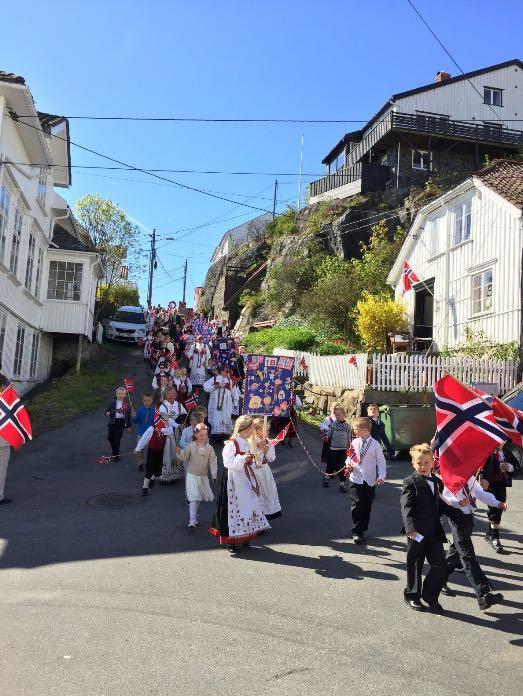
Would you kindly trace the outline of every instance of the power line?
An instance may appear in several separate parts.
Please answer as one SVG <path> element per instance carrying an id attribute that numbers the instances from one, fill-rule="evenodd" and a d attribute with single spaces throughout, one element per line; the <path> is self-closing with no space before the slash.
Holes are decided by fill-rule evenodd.
<path id="1" fill-rule="evenodd" d="M 177 122 L 216 123 L 280 123 L 313 124 L 332 124 L 355 123 L 366 123 L 369 119 L 305 119 L 283 118 L 219 118 L 197 117 L 173 117 L 105 116 L 79 115 L 60 116 L 72 120 L 114 121 Z M 32 115 L 22 116 L 20 115 L 19 118 L 40 118 L 37 116 Z"/>
<path id="2" fill-rule="evenodd" d="M 153 177 L 175 185 L 183 189 L 193 191 L 214 198 L 235 204 L 236 205 L 252 209 L 263 212 L 272 212 L 266 209 L 244 203 L 240 203 L 216 194 L 209 193 L 208 191 L 190 186 L 182 183 L 159 175 L 142 168 L 132 166 L 127 163 L 94 150 L 52 133 L 49 135 L 66 143 L 69 143 L 83 150 L 100 157 L 133 170 L 138 171 Z M 9 113 L 10 119 L 41 132 L 40 128 L 19 120 L 17 116 Z"/>

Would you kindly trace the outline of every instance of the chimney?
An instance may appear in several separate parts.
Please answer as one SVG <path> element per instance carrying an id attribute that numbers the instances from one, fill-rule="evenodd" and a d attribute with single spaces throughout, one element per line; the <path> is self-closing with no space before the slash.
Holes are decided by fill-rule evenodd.
<path id="1" fill-rule="evenodd" d="M 445 71 L 438 71 L 435 80 L 436 83 L 440 83 L 450 79 L 451 77 L 450 73 L 449 73 Z"/>

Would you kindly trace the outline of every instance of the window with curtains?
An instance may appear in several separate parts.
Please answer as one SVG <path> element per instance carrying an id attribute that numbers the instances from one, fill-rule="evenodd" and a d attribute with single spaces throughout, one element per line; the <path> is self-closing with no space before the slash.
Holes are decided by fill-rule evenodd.
<path id="1" fill-rule="evenodd" d="M 491 268 L 483 271 L 472 276 L 472 314 L 477 314 L 488 311 L 492 309 L 493 283 L 493 269 Z"/>
<path id="2" fill-rule="evenodd" d="M 455 219 L 454 238 L 454 243 L 455 245 L 470 239 L 471 235 L 472 212 L 471 211 L 471 201 L 459 205 L 454 208 Z"/>
<path id="3" fill-rule="evenodd" d="M 13 368 L 13 375 L 19 377 L 21 374 L 23 359 L 25 336 L 25 328 L 19 324 L 18 326 L 15 347 L 15 352 Z"/>

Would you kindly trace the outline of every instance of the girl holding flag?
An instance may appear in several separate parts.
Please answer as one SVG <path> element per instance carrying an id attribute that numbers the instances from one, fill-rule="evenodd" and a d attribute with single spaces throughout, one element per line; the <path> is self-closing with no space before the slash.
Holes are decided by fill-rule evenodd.
<path id="1" fill-rule="evenodd" d="M 254 419 L 254 431 L 250 441 L 250 450 L 254 457 L 253 466 L 259 485 L 259 500 L 265 517 L 270 520 L 281 516 L 281 505 L 279 500 L 277 488 L 270 465 L 276 458 L 274 444 L 267 439 L 265 425 L 265 420 L 262 416 Z"/>

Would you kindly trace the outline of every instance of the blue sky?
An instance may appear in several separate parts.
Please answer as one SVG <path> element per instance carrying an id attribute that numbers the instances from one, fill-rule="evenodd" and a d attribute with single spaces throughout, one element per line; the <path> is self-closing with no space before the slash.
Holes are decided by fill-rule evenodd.
<path id="1" fill-rule="evenodd" d="M 432 82 L 438 69 L 459 73 L 405 0 L 376 0 L 370 4 L 355 0 L 250 0 L 159 0 L 147 3 L 130 0 L 43 3 L 27 0 L 2 7 L 1 69 L 24 75 L 40 110 L 67 115 L 113 115 L 248 118 L 368 119 L 393 93 Z M 71 140 L 138 167 L 151 168 L 265 172 L 278 173 L 280 201 L 297 201 L 300 139 L 303 130 L 305 183 L 323 172 L 321 159 L 344 133 L 359 124 L 310 125 L 162 123 L 71 120 Z M 181 296 L 181 265 L 189 258 L 188 300 L 192 299 L 194 285 L 202 284 L 213 248 L 226 230 L 258 214 L 237 204 L 254 195 L 248 204 L 271 210 L 273 176 L 164 174 L 179 182 L 221 194 L 238 203 L 230 203 L 187 191 L 135 172 L 74 169 L 72 188 L 64 193 L 70 204 L 87 193 L 99 193 L 117 203 L 147 230 L 157 227 L 161 262 L 154 284 L 153 301 L 165 303 Z M 523 4 L 518 0 L 505 0 L 498 5 L 486 0 L 415 0 L 416 5 L 465 71 L 520 57 Z M 72 146 L 72 162 L 76 165 L 112 165 Z M 169 243 L 160 238 L 178 235 L 212 220 L 222 220 Z M 142 302 L 146 301 L 146 278 L 139 282 Z M 502 22 L 492 16 L 495 6 Z"/>

